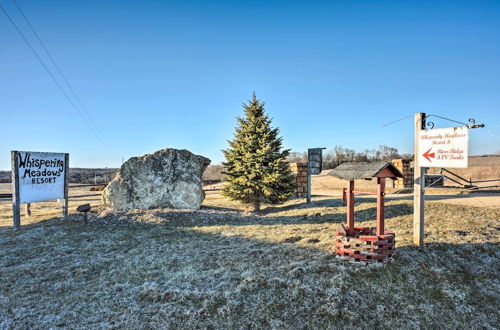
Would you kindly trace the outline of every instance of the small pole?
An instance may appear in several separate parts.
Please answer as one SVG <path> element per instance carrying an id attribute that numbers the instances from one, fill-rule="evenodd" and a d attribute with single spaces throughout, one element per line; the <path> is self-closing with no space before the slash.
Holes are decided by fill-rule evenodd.
<path id="1" fill-rule="evenodd" d="M 308 150 L 307 163 L 307 203 L 310 203 L 312 194 L 311 187 L 311 179 L 312 171 L 311 162 L 314 162 L 315 166 L 314 165 L 315 173 L 313 174 L 318 174 L 321 172 L 322 168 L 322 150 L 327 148 L 309 148 Z M 318 163 L 319 167 L 315 165 Z"/>
<path id="2" fill-rule="evenodd" d="M 384 235 L 385 231 L 384 224 L 385 219 L 384 218 L 384 198 L 385 182 L 385 178 L 383 178 L 377 177 L 377 205 L 376 234 L 379 235 Z"/>
<path id="3" fill-rule="evenodd" d="M 21 224 L 20 217 L 21 217 L 20 212 L 20 200 L 19 183 L 19 179 L 18 160 L 17 151 L 11 151 L 11 156 L 12 178 L 12 189 L 13 195 L 12 193 L 13 221 L 13 229 L 19 229 Z"/>
<path id="4" fill-rule="evenodd" d="M 307 166 L 307 203 L 311 203 L 311 172 L 309 159 L 308 157 Z"/>
<path id="5" fill-rule="evenodd" d="M 63 218 L 68 216 L 68 191 L 69 171 L 69 155 L 67 152 L 64 157 L 65 161 L 64 180 L 64 194 L 63 207 L 62 214 Z"/>
<path id="6" fill-rule="evenodd" d="M 419 160 L 419 132 L 425 129 L 425 113 L 416 113 L 414 119 L 414 191 L 414 204 L 413 237 L 413 241 L 415 245 L 423 246 L 424 242 L 424 202 L 425 198 L 424 194 L 425 178 L 425 168 L 420 167 Z"/>
<path id="7" fill-rule="evenodd" d="M 347 224 L 350 236 L 354 236 L 355 233 L 354 228 L 354 192 L 353 194 L 354 186 L 354 181 L 350 180 L 348 185 L 346 194 L 347 196 Z"/>
<path id="8" fill-rule="evenodd" d="M 26 216 L 29 217 L 31 216 L 31 211 L 30 207 L 31 205 L 30 203 L 26 203 L 25 206 Z"/>

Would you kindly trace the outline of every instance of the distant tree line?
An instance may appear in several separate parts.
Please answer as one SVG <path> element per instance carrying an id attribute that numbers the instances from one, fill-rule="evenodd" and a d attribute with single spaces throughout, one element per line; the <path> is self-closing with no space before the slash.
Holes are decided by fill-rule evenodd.
<path id="1" fill-rule="evenodd" d="M 333 149 L 323 152 L 323 169 L 332 169 L 345 162 L 370 162 L 395 159 L 400 158 L 411 158 L 412 154 L 399 153 L 397 148 L 382 145 L 377 149 L 366 149 L 363 151 L 356 151 L 356 150 L 336 145 Z M 290 162 L 307 162 L 307 151 L 304 152 L 291 152 L 288 158 Z"/>

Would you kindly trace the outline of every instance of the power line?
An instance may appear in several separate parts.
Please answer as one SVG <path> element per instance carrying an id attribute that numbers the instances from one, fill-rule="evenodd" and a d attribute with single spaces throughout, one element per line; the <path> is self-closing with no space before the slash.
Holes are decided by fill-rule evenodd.
<path id="1" fill-rule="evenodd" d="M 13 2 L 31 30 L 42 47 L 50 60 L 62 78 L 74 97 L 80 105 L 98 133 L 104 138 L 104 135 L 90 114 L 81 100 L 78 96 L 74 89 L 65 76 L 60 68 L 57 64 L 37 32 L 23 11 L 18 4 L 16 0 L 11 0 Z M 106 145 L 111 149 L 112 149 L 107 142 L 106 141 Z"/>
<path id="2" fill-rule="evenodd" d="M 386 127 L 395 123 L 411 117 L 414 115 L 409 115 L 404 117 L 403 117 L 399 119 L 389 122 L 380 126 L 385 127 Z"/>
<path id="3" fill-rule="evenodd" d="M 83 115 L 80 110 L 79 110 L 58 81 L 52 73 L 36 51 L 28 40 L 13 20 L 8 14 L 2 5 L 0 3 L 0 8 L 12 25 L 22 38 L 49 75 L 76 112 L 99 141 L 109 152 L 114 153 L 106 144 L 89 123 L 87 119 Z"/>

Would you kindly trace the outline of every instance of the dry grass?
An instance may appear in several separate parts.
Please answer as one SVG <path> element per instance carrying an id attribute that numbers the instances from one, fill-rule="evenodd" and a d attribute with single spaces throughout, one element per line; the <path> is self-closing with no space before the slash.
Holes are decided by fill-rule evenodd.
<path id="1" fill-rule="evenodd" d="M 466 179 L 479 180 L 483 180 L 500 179 L 500 156 L 476 157 L 469 157 L 469 167 L 464 169 L 449 169 L 454 173 L 458 174 Z M 495 182 L 483 183 L 475 184 L 478 186 L 487 186 L 500 185 L 500 181 Z M 430 168 L 428 172 L 432 174 L 439 173 L 440 168 Z M 446 179 L 445 181 L 445 185 L 450 186 L 456 186 L 457 184 L 451 181 Z"/>
<path id="2" fill-rule="evenodd" d="M 310 206 L 297 199 L 279 207 L 269 207 L 256 216 L 237 203 L 228 202 L 215 191 L 208 193 L 203 208 L 195 212 L 159 209 L 145 212 L 109 213 L 97 207 L 90 224 L 85 225 L 79 216 L 72 214 L 67 221 L 52 217 L 49 207 L 34 209 L 35 217 L 19 231 L 0 226 L 0 328 L 294 328 L 496 328 L 499 323 L 500 284 L 499 279 L 500 209 L 451 205 L 432 201 L 427 202 L 426 248 L 421 249 L 411 245 L 412 219 L 412 201 L 392 200 L 386 204 L 387 227 L 396 232 L 398 255 L 392 263 L 382 266 L 362 266 L 338 260 L 331 254 L 335 229 L 345 217 L 345 209 L 338 199 L 318 196 Z M 359 224 L 374 225 L 374 199 L 360 199 L 356 207 Z M 9 208 L 3 204 L 0 208 L 1 225 L 9 225 Z"/>

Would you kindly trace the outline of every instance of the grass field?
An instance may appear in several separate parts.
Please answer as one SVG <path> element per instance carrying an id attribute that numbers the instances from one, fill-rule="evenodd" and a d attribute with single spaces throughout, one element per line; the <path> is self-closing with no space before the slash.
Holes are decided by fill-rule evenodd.
<path id="1" fill-rule="evenodd" d="M 54 210 L 55 203 L 41 203 L 33 206 L 33 218 L 23 218 L 23 228 L 18 231 L 11 230 L 10 205 L 0 204 L 0 311 L 0 328 L 334 328 L 496 328 L 499 323 L 500 283 L 499 279 L 500 208 L 456 205 L 434 201 L 427 201 L 426 248 L 417 248 L 411 244 L 412 226 L 412 201 L 402 199 L 389 200 L 386 208 L 387 228 L 396 232 L 398 252 L 394 261 L 386 265 L 362 266 L 336 259 L 331 252 L 336 228 L 345 218 L 345 208 L 337 198 L 329 196 L 316 197 L 312 205 L 296 199 L 278 207 L 269 207 L 254 215 L 238 204 L 226 201 L 217 191 L 209 191 L 201 211 L 152 210 L 144 212 L 111 213 L 101 209 L 98 196 L 81 198 L 95 205 L 90 224 L 85 225 L 79 215 L 73 214 L 67 219 L 58 218 L 60 210 Z M 374 199 L 360 198 L 356 206 L 358 224 L 374 225 L 375 207 Z M 81 202 L 77 199 L 69 205 L 72 211 Z"/>
<path id="2" fill-rule="evenodd" d="M 464 169 L 449 169 L 454 173 L 466 179 L 479 180 L 483 180 L 500 179 L 500 155 L 493 156 L 481 157 L 482 156 L 469 157 L 469 167 Z M 496 185 L 500 187 L 500 180 L 495 182 L 490 182 L 478 183 L 475 185 L 483 187 Z M 440 168 L 432 168 L 428 170 L 430 174 L 435 174 L 439 173 Z M 456 186 L 457 184 L 451 181 L 452 180 L 445 179 L 445 185 L 450 186 Z"/>

